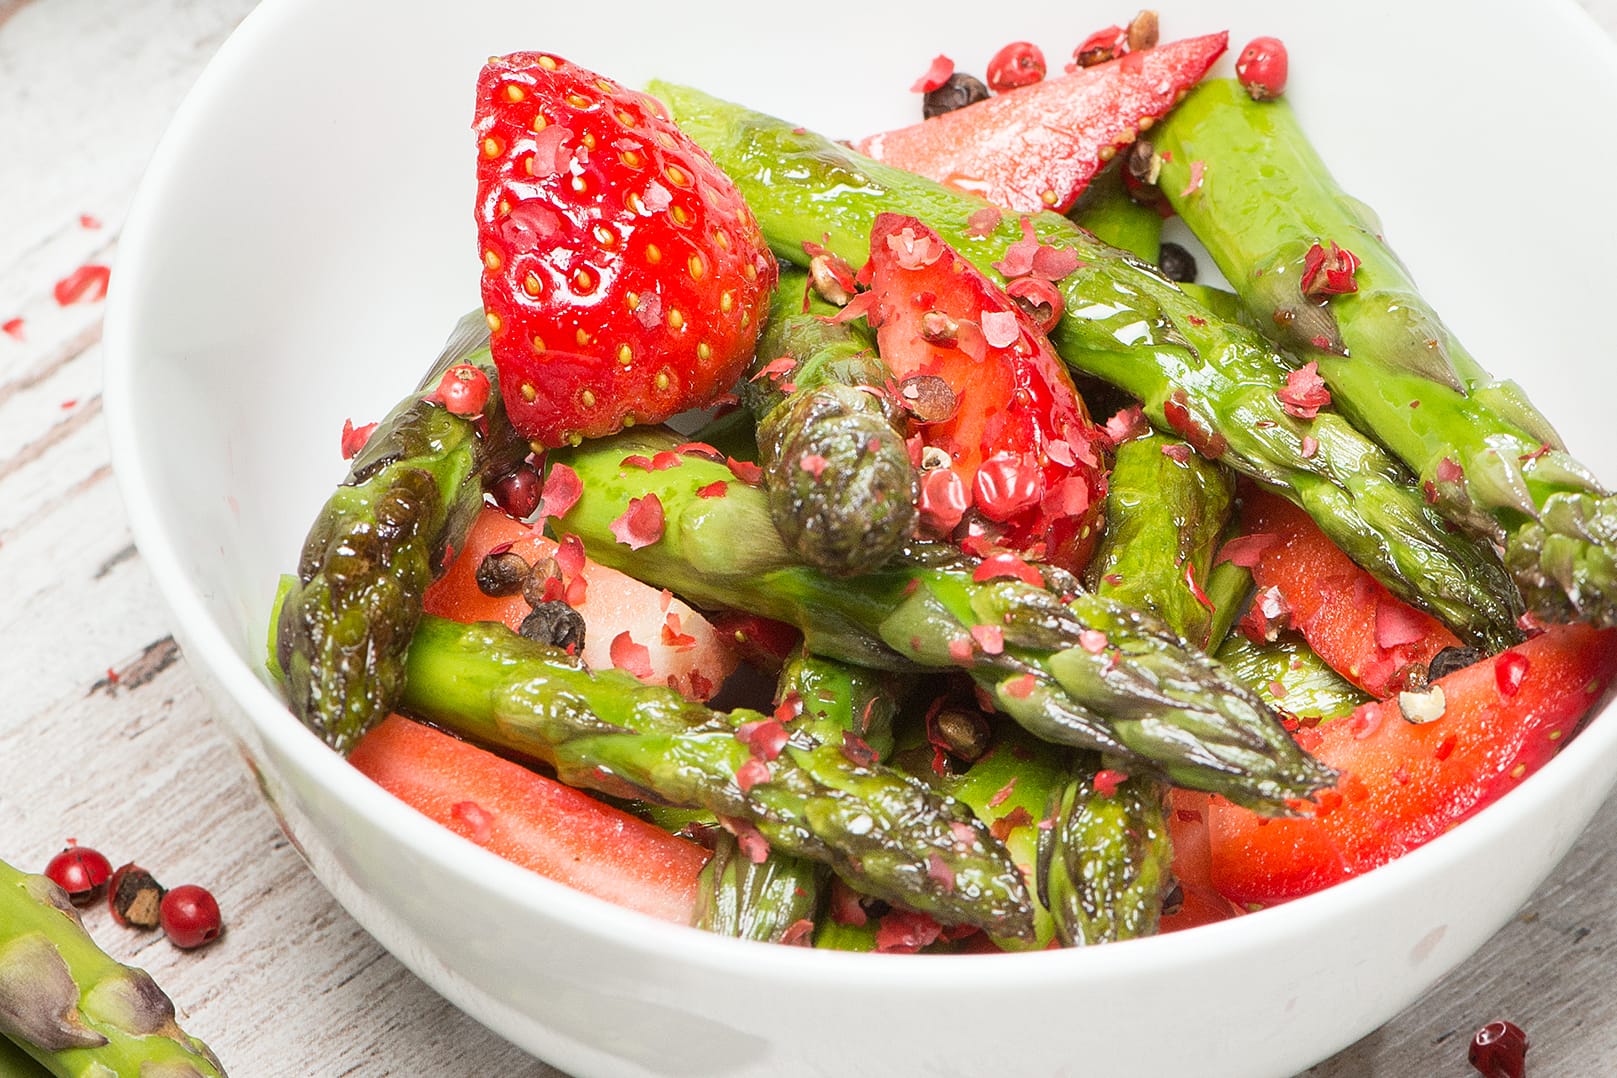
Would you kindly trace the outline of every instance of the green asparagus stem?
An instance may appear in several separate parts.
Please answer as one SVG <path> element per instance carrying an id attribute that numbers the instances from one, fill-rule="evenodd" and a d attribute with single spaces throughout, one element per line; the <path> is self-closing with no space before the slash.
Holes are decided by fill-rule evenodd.
<path id="1" fill-rule="evenodd" d="M 1214 554 L 1231 511 L 1235 487 L 1228 470 L 1189 451 L 1189 447 L 1156 434 L 1129 440 L 1118 447 L 1109 482 L 1106 533 L 1090 569 L 1097 591 L 1121 602 L 1156 613 L 1187 640 L 1206 648 L 1214 617 L 1202 584 L 1209 579 Z M 1163 452 L 1180 446 L 1179 456 Z"/>
<path id="2" fill-rule="evenodd" d="M 702 872 L 694 925 L 721 934 L 770 942 L 795 941 L 807 921 L 812 925 L 828 883 L 826 869 L 818 863 L 773 850 L 759 863 L 744 855 L 732 835 L 720 832 L 714 856 Z M 792 728 L 824 745 L 840 746 L 848 734 L 863 741 L 877 761 L 884 757 L 891 747 L 895 691 L 905 679 L 880 674 L 801 652 L 786 663 L 779 680 L 776 704 L 800 709 Z"/>
<path id="3" fill-rule="evenodd" d="M 529 448 L 508 429 L 496 394 L 491 393 L 486 436 L 478 435 L 477 424 L 423 398 L 449 367 L 462 362 L 477 363 L 494 383 L 496 377 L 486 347 L 487 330 L 478 314 L 462 321 L 417 392 L 404 399 L 376 429 L 309 531 L 298 565 L 298 583 L 281 606 L 276 655 L 294 712 L 338 752 L 347 752 L 367 730 L 390 711 L 401 690 L 404 657 L 428 585 L 440 573 L 449 549 L 458 548 L 483 500 L 483 486 L 515 468 Z"/>
<path id="4" fill-rule="evenodd" d="M 772 849 L 828 863 L 864 892 L 931 914 L 943 922 L 975 925 L 1014 936 L 1031 932 L 1030 900 L 1020 874 L 998 841 L 961 806 L 886 768 L 855 764 L 840 743 L 826 744 L 796 728 L 778 756 L 762 765 L 737 729 L 769 718 L 756 712 L 718 713 L 615 670 L 590 673 L 575 658 L 518 636 L 496 623 L 464 625 L 424 615 L 409 648 L 402 708 L 478 741 L 524 753 L 552 765 L 562 782 L 611 794 L 708 809 L 745 839 L 760 833 Z"/>
<path id="5" fill-rule="evenodd" d="M 846 324 L 829 324 L 818 313 L 802 311 L 805 277 L 788 273 L 777 288 L 744 397 L 758 420 L 758 444 L 773 521 L 787 545 L 802 561 L 835 575 L 852 575 L 878 567 L 898 550 L 913 531 L 918 480 L 905 443 L 903 407 L 891 391 L 893 374 L 876 355 L 870 336 Z M 791 362 L 789 369 L 770 368 L 784 357 Z"/>
<path id="6" fill-rule="evenodd" d="M 716 831 L 713 855 L 701 873 L 693 924 L 705 930 L 732 937 L 767 942 L 809 942 L 826 881 L 827 868 L 814 862 L 772 851 L 761 861 L 753 862 L 730 832 Z"/>
<path id="7" fill-rule="evenodd" d="M 1164 895 L 1172 887 L 1172 853 L 1160 784 L 1143 777 L 1129 777 L 1111 788 L 1102 785 L 1101 776 L 1084 772 L 1064 787 L 1039 852 L 1040 899 L 1050 907 L 1063 943 L 1070 946 L 1113 941 L 1153 934 L 1159 921 Z"/>
<path id="8" fill-rule="evenodd" d="M 995 732 L 994 743 L 988 754 L 972 764 L 964 773 L 941 781 L 942 788 L 972 809 L 976 817 L 999 827 L 1010 855 L 1036 887 L 1042 889 L 1042 881 L 1036 871 L 1042 832 L 1040 826 L 1073 769 L 1072 753 L 1053 751 L 1020 729 L 1003 723 Z M 1046 901 L 1035 889 L 1034 936 L 1026 941 L 995 937 L 994 942 L 1005 950 L 1045 949 L 1059 932 Z"/>
<path id="9" fill-rule="evenodd" d="M 1276 397 L 1292 367 L 1261 336 L 1215 317 L 1138 258 L 1108 247 L 1059 215 L 1048 213 L 1027 218 L 1041 243 L 1077 253 L 1081 267 L 1058 283 L 1067 305 L 1051 339 L 1070 367 L 1110 382 L 1141 400 L 1154 426 L 1186 437 L 1202 450 L 1300 504 L 1341 547 L 1400 596 L 1433 612 L 1465 635 L 1497 647 L 1512 641 L 1520 600 L 1491 551 L 1466 537 L 1451 534 L 1424 503 L 1401 465 L 1339 415 L 1327 410 L 1311 421 L 1289 416 Z M 872 222 L 883 211 L 913 214 L 952 239 L 958 251 L 990 276 L 1010 245 L 1022 239 L 1022 219 L 1007 214 L 992 231 L 969 224 L 986 206 L 978 200 L 864 158 L 817 135 L 683 87 L 657 83 L 653 90 L 670 106 L 679 123 L 738 184 L 778 256 L 802 262 L 802 240 L 816 240 L 855 265 L 866 259 Z"/>
<path id="10" fill-rule="evenodd" d="M 1218 659 L 1270 704 L 1299 716 L 1333 719 L 1348 715 L 1360 704 L 1372 699 L 1331 669 L 1298 635 L 1282 634 L 1275 642 L 1259 644 L 1238 633 L 1225 641 L 1217 652 Z"/>
<path id="11" fill-rule="evenodd" d="M 1213 630 L 1214 611 L 1199 583 L 1209 579 L 1211 564 L 1232 509 L 1234 484 L 1227 470 L 1156 434 L 1127 441 L 1117 448 L 1107 496 L 1108 529 L 1091 568 L 1099 594 L 1158 613 L 1172 631 L 1205 647 Z M 1092 944 L 1154 933 L 1172 880 L 1172 850 L 1163 812 L 1167 790 L 1149 775 L 1099 778 L 1107 762 L 1090 756 L 1080 761 L 1052 801 L 1052 826 L 1041 835 L 1037 896 L 1051 908 L 1061 941 L 1068 946 Z"/>
<path id="12" fill-rule="evenodd" d="M 1215 655 L 1244 610 L 1254 586 L 1250 571 L 1229 561 L 1214 564 L 1203 589 L 1213 607 L 1214 611 L 1204 649 Z"/>
<path id="13" fill-rule="evenodd" d="M 1505 549 L 1505 561 L 1535 613 L 1547 620 L 1584 619 L 1603 625 L 1617 624 L 1617 500 L 1567 452 L 1554 430 L 1514 382 L 1494 380 L 1464 348 L 1421 296 L 1408 271 L 1381 237 L 1381 226 L 1370 210 L 1340 190 L 1284 101 L 1256 103 L 1232 80 L 1216 80 L 1198 87 L 1156 132 L 1158 147 L 1173 154 L 1161 173 L 1162 189 L 1267 331 L 1305 360 L 1317 361 L 1340 409 L 1377 438 L 1416 473 L 1446 518 Z M 1315 243 L 1344 247 L 1360 260 L 1355 275 L 1357 291 L 1318 302 L 1301 294 L 1303 260 Z M 1201 184 L 1187 195 L 1192 164 L 1202 167 Z"/>
<path id="14" fill-rule="evenodd" d="M 1162 225 L 1162 215 L 1154 208 L 1142 205 L 1129 196 L 1122 179 L 1121 160 L 1094 177 L 1069 214 L 1072 220 L 1106 244 L 1131 253 L 1148 263 L 1156 264 L 1160 256 Z"/>
<path id="15" fill-rule="evenodd" d="M 64 890 L 45 877 L 25 874 L 0 860 L 0 1041 L 9 1039 L 55 1076 L 78 1078 L 222 1078 L 224 1070 L 207 1046 L 178 1027 L 172 1002 L 143 970 L 120 964 L 104 953 L 88 935 Z"/>
<path id="16" fill-rule="evenodd" d="M 551 465 L 572 467 L 582 481 L 583 494 L 555 528 L 577 534 L 595 559 L 698 602 L 735 606 L 798 626 L 812 651 L 862 665 L 897 669 L 966 669 L 1002 711 L 1044 740 L 1115 752 L 1186 787 L 1211 790 L 1256 809 L 1284 813 L 1286 803 L 1330 784 L 1334 775 L 1299 751 L 1271 713 L 1209 658 L 1187 647 L 1159 619 L 1089 593 L 1065 603 L 1047 589 L 1013 579 L 973 579 L 977 566 L 959 561 L 955 552 L 915 548 L 914 557 L 857 578 L 838 580 L 796 562 L 769 524 L 765 493 L 738 481 L 725 466 L 687 452 L 679 467 L 651 473 L 619 466 L 626 456 L 671 450 L 678 438 L 665 430 L 638 430 L 550 454 Z M 655 496 L 664 518 L 660 538 L 637 548 L 617 540 L 613 526 L 636 501 Z M 947 560 L 923 565 L 923 556 Z"/>

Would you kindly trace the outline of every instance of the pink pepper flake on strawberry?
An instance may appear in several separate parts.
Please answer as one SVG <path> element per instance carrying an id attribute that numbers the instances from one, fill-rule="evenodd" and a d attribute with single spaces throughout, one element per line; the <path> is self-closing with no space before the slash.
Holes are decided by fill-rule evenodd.
<path id="1" fill-rule="evenodd" d="M 1530 659 L 1519 651 L 1511 650 L 1500 655 L 1495 664 L 1496 686 L 1501 696 L 1508 699 L 1517 696 L 1530 668 Z"/>
<path id="2" fill-rule="evenodd" d="M 1319 375 L 1317 362 L 1312 361 L 1302 367 L 1288 372 L 1286 386 L 1275 393 L 1285 412 L 1295 418 L 1310 420 L 1316 418 L 1321 408 L 1331 404 L 1331 395 L 1323 380 Z"/>
<path id="3" fill-rule="evenodd" d="M 634 641 L 628 631 L 621 631 L 610 641 L 609 656 L 614 668 L 627 672 L 640 680 L 652 676 L 649 647 Z"/>
<path id="4" fill-rule="evenodd" d="M 648 493 L 642 497 L 631 498 L 626 511 L 608 526 L 618 542 L 635 550 L 651 545 L 661 539 L 665 522 L 663 505 L 655 493 Z"/>
<path id="5" fill-rule="evenodd" d="M 1355 275 L 1361 261 L 1352 252 L 1339 246 L 1336 242 L 1330 241 L 1328 251 L 1321 243 L 1315 242 L 1306 253 L 1300 278 L 1300 287 L 1303 295 L 1313 297 L 1326 297 L 1357 292 L 1358 287 Z"/>
<path id="6" fill-rule="evenodd" d="M 482 806 L 474 801 L 461 801 L 451 805 L 451 817 L 467 829 L 466 836 L 472 841 L 480 845 L 486 845 L 490 842 L 493 832 L 493 816 Z"/>
<path id="7" fill-rule="evenodd" d="M 1255 533 L 1231 539 L 1223 545 L 1216 556 L 1214 564 L 1218 565 L 1228 561 L 1242 568 L 1251 569 L 1258 565 L 1264 553 L 1278 541 L 1278 536 L 1272 533 Z"/>

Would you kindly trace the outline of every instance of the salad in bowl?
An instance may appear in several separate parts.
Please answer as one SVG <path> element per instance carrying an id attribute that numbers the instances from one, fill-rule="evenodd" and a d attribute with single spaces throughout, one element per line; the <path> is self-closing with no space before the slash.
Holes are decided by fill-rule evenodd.
<path id="1" fill-rule="evenodd" d="M 865 979 L 903 1029 L 943 993 L 969 984 L 1129 993 L 1198 948 L 1201 963 L 1254 944 L 1284 954 L 1334 902 L 1365 927 L 1449 848 L 1455 882 L 1482 856 L 1434 841 L 1502 798 L 1523 805 L 1604 697 L 1616 665 L 1610 496 L 1517 385 L 1488 375 L 1418 290 L 1371 210 L 1341 190 L 1289 106 L 1285 44 L 1259 37 L 1217 78 L 1224 32 L 1164 41 L 1146 12 L 1048 63 L 1027 41 L 1007 44 L 975 87 L 941 56 L 914 81 L 927 116 L 845 143 L 675 81 L 634 89 L 558 50 L 496 54 L 476 77 L 465 273 L 483 300 L 381 418 L 329 432 L 349 460 L 269 608 L 270 672 L 303 726 L 297 748 L 249 745 L 282 767 L 291 754 L 365 806 L 337 846 L 318 836 L 310 860 L 419 965 L 540 1052 L 587 1071 L 590 1057 L 526 1028 L 490 973 L 471 973 L 363 887 L 377 871 L 349 840 L 364 831 L 385 850 L 404 826 L 420 849 L 491 875 L 468 891 L 461 867 L 423 883 L 514 928 L 541 906 L 567 911 L 529 945 L 564 955 L 529 991 L 620 994 L 637 953 L 670 961 L 654 1007 L 686 1013 L 670 986 L 689 962 L 773 998 L 807 982 L 821 1016 L 843 1010 L 819 988 Z M 327 809 L 267 782 L 299 836 Z M 619 914 L 528 877 L 529 872 L 635 911 Z M 371 781 L 434 821 L 436 832 L 369 788 Z M 749 1068 L 748 1033 L 729 1042 L 734 1067 Z M 1317 957 L 1352 952 L 1356 929 Z M 583 974 L 599 945 L 604 982 Z"/>

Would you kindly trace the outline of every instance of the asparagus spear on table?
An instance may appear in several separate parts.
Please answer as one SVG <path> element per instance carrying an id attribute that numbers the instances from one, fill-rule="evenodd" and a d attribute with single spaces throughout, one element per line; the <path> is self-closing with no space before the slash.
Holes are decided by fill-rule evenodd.
<path id="1" fill-rule="evenodd" d="M 224 1070 L 207 1046 L 178 1027 L 172 1002 L 144 971 L 120 964 L 103 952 L 87 933 L 65 892 L 47 877 L 25 874 L 0 860 L 0 1040 L 9 1039 L 55 1076 L 74 1078 L 223 1078 Z"/>
<path id="2" fill-rule="evenodd" d="M 900 669 L 966 669 L 1004 712 L 1042 739 L 1118 753 L 1182 786 L 1219 792 L 1235 802 L 1273 813 L 1331 783 L 1333 775 L 1300 752 L 1269 711 L 1208 658 L 1186 645 L 1158 619 L 1091 593 L 1067 601 L 1025 579 L 1033 570 L 1014 557 L 962 563 L 953 550 L 929 550 L 940 564 L 923 564 L 921 548 L 907 562 L 841 581 L 802 565 L 792 557 L 770 527 L 765 492 L 740 482 L 726 466 L 687 450 L 678 467 L 650 473 L 621 465 L 626 457 L 674 450 L 679 438 L 665 430 L 637 430 L 549 454 L 550 467 L 571 467 L 581 481 L 582 496 L 553 527 L 578 535 L 593 558 L 699 603 L 731 605 L 798 626 L 814 652 L 862 665 Z M 660 522 L 655 535 L 637 534 L 624 521 L 646 518 L 648 506 Z"/>
<path id="3" fill-rule="evenodd" d="M 962 806 L 887 768 L 855 761 L 840 739 L 825 743 L 795 728 L 772 759 L 762 727 L 770 716 L 744 710 L 721 714 L 613 669 L 590 673 L 572 656 L 518 636 L 497 623 L 461 624 L 423 615 L 410 645 L 401 708 L 467 737 L 534 757 L 552 766 L 563 783 L 616 795 L 705 809 L 729 824 L 754 856 L 768 849 L 826 862 L 866 893 L 931 914 L 942 922 L 968 924 L 1015 936 L 1031 931 L 1029 899 L 1020 874 L 998 841 Z M 759 520 L 768 528 L 767 511 L 759 506 Z"/>
<path id="4" fill-rule="evenodd" d="M 731 834 L 719 832 L 714 855 L 702 872 L 694 924 L 724 935 L 774 942 L 799 939 L 793 934 L 812 925 L 828 883 L 823 865 L 774 850 L 759 862 L 750 858 Z M 800 652 L 788 660 L 779 678 L 776 706 L 798 712 L 787 724 L 790 729 L 825 745 L 842 747 L 851 735 L 856 753 L 868 751 L 872 762 L 885 757 L 892 743 L 891 727 L 901 678 Z"/>
<path id="5" fill-rule="evenodd" d="M 474 419 L 457 415 L 424 396 L 457 363 L 475 363 L 495 385 L 496 376 L 486 346 L 487 330 L 479 313 L 463 319 L 417 392 L 404 399 L 377 427 L 312 526 L 300 556 L 296 583 L 280 606 L 276 656 L 294 712 L 338 751 L 346 752 L 373 725 L 387 715 L 400 693 L 404 658 L 426 588 L 440 572 L 450 551 L 459 547 L 483 499 L 484 487 L 517 468 L 530 449 L 506 424 L 497 393 L 491 392 L 481 434 Z"/>
<path id="6" fill-rule="evenodd" d="M 873 340 L 849 324 L 830 324 L 822 316 L 836 311 L 824 303 L 803 311 L 805 276 L 789 273 L 774 292 L 769 317 L 744 394 L 758 421 L 758 447 L 774 523 L 789 547 L 805 562 L 836 575 L 851 575 L 877 567 L 894 553 L 914 530 L 917 479 L 904 439 L 902 406 L 890 391 L 893 375 L 876 355 Z"/>
<path id="7" fill-rule="evenodd" d="M 1066 307 L 1051 339 L 1070 367 L 1113 383 L 1142 401 L 1151 422 L 1302 505 L 1340 546 L 1400 596 L 1433 612 L 1467 636 L 1497 647 L 1513 642 L 1520 599 L 1490 550 L 1445 528 L 1396 461 L 1341 416 L 1326 410 L 1310 421 L 1289 414 L 1277 396 L 1292 368 L 1261 336 L 1215 317 L 1138 258 L 1106 246 L 1060 215 L 1002 216 L 992 229 L 985 228 L 986 203 L 864 158 L 811 132 L 679 86 L 653 84 L 680 124 L 738 184 L 777 255 L 801 263 L 803 241 L 819 242 L 854 265 L 866 260 L 872 223 L 880 212 L 909 213 L 951 238 L 960 253 L 990 275 L 1029 223 L 1039 243 L 1077 254 L 1080 267 L 1057 283 Z"/>
<path id="8" fill-rule="evenodd" d="M 1153 135 L 1164 157 L 1160 186 L 1266 330 L 1307 361 L 1317 362 L 1339 408 L 1376 437 L 1417 474 L 1444 517 L 1505 549 L 1505 561 L 1535 613 L 1546 620 L 1584 620 L 1603 625 L 1617 624 L 1617 499 L 1568 453 L 1553 428 L 1513 382 L 1492 379 L 1423 300 L 1409 273 L 1383 239 L 1374 214 L 1339 188 L 1284 101 L 1254 102 L 1234 80 L 1214 80 L 1195 90 Z M 1310 251 L 1332 261 L 1314 268 L 1312 295 L 1303 294 Z M 1325 270 L 1345 272 L 1347 279 L 1331 286 Z M 1331 248 L 1349 252 L 1356 269 Z"/>

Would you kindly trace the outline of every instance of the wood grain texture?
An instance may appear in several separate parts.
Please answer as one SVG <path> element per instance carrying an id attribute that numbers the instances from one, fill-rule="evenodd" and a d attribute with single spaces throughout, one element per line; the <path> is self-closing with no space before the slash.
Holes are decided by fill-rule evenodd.
<path id="1" fill-rule="evenodd" d="M 22 320 L 0 336 L 0 757 L 0 857 L 37 869 L 72 835 L 119 861 L 138 860 L 167 883 L 202 882 L 218 894 L 229 924 L 223 940 L 199 954 L 179 952 L 157 935 L 120 930 L 99 907 L 86 922 L 110 953 L 149 969 L 177 1001 L 191 1030 L 207 1039 L 238 1076 L 557 1075 L 456 1011 L 380 949 L 324 892 L 279 831 L 222 731 L 218 731 L 166 628 L 166 614 L 132 542 L 114 486 L 100 407 L 100 303 L 58 306 L 53 283 L 87 262 L 116 266 L 118 229 L 147 157 L 176 105 L 223 39 L 253 5 L 239 0 L 0 0 L 0 327 Z M 1617 1052 L 1617 980 L 1608 952 L 1617 929 L 1617 806 L 1608 803 L 1558 872 L 1511 924 L 1417 1005 L 1334 1059 L 1307 1071 L 1309 1078 L 1468 1075 L 1464 1048 L 1475 1026 L 1509 1016 L 1530 1031 L 1533 1073 L 1584 1078 L 1609 1074 Z M 1604 28 L 1617 28 L 1617 0 L 1583 0 Z"/>

